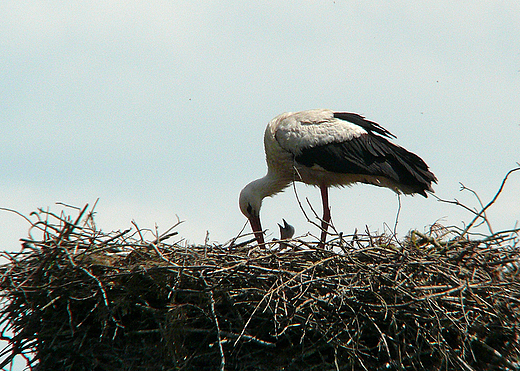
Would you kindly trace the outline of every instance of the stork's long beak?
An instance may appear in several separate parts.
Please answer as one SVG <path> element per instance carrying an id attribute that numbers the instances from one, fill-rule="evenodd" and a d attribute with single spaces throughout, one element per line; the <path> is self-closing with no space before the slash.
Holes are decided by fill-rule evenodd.
<path id="1" fill-rule="evenodd" d="M 258 243 L 259 244 L 264 244 L 264 237 L 259 216 L 252 216 L 248 219 L 251 225 L 252 230 L 255 236 Z"/>

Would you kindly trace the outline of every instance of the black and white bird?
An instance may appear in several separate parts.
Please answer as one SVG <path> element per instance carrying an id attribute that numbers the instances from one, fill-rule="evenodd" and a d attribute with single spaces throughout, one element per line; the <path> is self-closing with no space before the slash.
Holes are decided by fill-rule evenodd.
<path id="1" fill-rule="evenodd" d="M 427 165 L 421 158 L 401 147 L 392 143 L 387 139 L 395 136 L 375 122 L 369 121 L 356 113 L 336 112 L 326 109 L 317 109 L 291 113 L 284 113 L 274 118 L 267 126 L 264 137 L 264 145 L 268 170 L 265 176 L 248 184 L 240 193 L 239 204 L 241 211 L 248 219 L 258 243 L 263 245 L 264 239 L 260 218 L 260 209 L 264 198 L 278 193 L 295 181 L 320 187 L 323 207 L 322 229 L 320 247 L 324 246 L 331 217 L 328 196 L 328 188 L 332 186 L 344 186 L 356 183 L 364 183 L 392 189 L 397 193 L 418 194 L 427 197 L 427 192 L 433 192 L 432 184 L 438 181 Z"/>

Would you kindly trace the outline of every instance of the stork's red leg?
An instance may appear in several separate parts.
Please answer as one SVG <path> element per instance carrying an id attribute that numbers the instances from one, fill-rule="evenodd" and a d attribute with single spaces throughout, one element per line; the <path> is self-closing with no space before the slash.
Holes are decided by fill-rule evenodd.
<path id="1" fill-rule="evenodd" d="M 322 230 L 320 242 L 318 246 L 320 248 L 324 248 L 327 236 L 327 232 L 331 218 L 328 196 L 328 187 L 324 185 L 320 186 L 323 208 L 323 215 L 321 227 Z"/>

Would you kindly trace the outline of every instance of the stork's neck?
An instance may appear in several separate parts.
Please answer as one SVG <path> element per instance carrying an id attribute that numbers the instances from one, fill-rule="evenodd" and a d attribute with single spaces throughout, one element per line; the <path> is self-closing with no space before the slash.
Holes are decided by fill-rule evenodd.
<path id="1" fill-rule="evenodd" d="M 290 181 L 284 179 L 277 176 L 272 172 L 268 171 L 268 173 L 263 177 L 256 180 L 252 182 L 247 186 L 253 191 L 251 192 L 255 194 L 261 199 L 273 195 L 280 192 L 290 184 Z"/>

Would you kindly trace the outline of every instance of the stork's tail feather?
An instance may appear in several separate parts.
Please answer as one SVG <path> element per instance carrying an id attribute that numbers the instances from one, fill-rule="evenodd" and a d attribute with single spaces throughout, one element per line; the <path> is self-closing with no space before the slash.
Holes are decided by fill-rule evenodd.
<path id="1" fill-rule="evenodd" d="M 393 167 L 396 171 L 398 178 L 396 179 L 401 186 L 404 193 L 417 193 L 427 198 L 427 191 L 433 193 L 432 183 L 437 183 L 437 179 L 433 173 L 429 169 L 428 165 L 418 156 L 399 146 L 395 145 L 396 156 L 392 156 Z"/>

